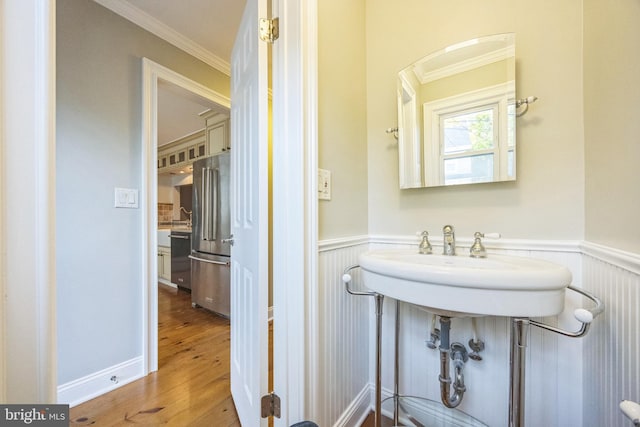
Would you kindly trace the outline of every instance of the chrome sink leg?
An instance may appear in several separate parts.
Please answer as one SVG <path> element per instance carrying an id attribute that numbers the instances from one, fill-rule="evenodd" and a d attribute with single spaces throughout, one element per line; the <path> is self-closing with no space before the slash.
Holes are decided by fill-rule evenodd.
<path id="1" fill-rule="evenodd" d="M 395 330 L 395 341 L 394 350 L 395 354 L 394 357 L 395 361 L 394 370 L 394 426 L 399 426 L 399 341 L 400 319 L 400 301 L 396 299 Z"/>
<path id="2" fill-rule="evenodd" d="M 381 427 L 382 419 L 382 413 L 381 408 L 382 404 L 381 383 L 381 359 L 382 337 L 382 320 L 384 296 L 375 292 L 369 291 L 359 291 L 351 289 L 350 285 L 352 278 L 350 271 L 360 266 L 353 265 L 345 268 L 342 278 L 347 292 L 352 295 L 361 296 L 370 296 L 374 297 L 375 301 L 376 327 L 376 361 L 375 384 L 375 408 L 374 421 L 375 427 Z"/>
<path id="3" fill-rule="evenodd" d="M 382 336 L 382 324 L 383 304 L 384 296 L 380 294 L 376 294 L 375 297 L 376 325 L 376 365 L 375 408 L 375 416 L 374 421 L 375 427 L 381 427 L 382 417 L 381 378 L 381 358 Z"/>
<path id="4" fill-rule="evenodd" d="M 511 340 L 510 363 L 510 389 L 509 412 L 509 427 L 525 427 L 525 372 L 526 356 L 527 336 L 529 328 L 529 318 L 511 318 Z"/>

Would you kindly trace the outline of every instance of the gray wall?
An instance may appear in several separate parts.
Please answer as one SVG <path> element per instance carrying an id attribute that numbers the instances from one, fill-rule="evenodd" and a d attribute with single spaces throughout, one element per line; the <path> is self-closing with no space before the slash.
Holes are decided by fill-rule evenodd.
<path id="1" fill-rule="evenodd" d="M 58 324 L 58 383 L 62 384 L 142 355 L 142 318 L 141 247 L 143 224 L 140 209 L 117 209 L 113 208 L 114 186 L 141 189 L 141 58 L 147 57 L 224 95 L 229 95 L 229 78 L 225 75 L 89 0 L 57 0 L 57 141 L 56 228 Z"/>

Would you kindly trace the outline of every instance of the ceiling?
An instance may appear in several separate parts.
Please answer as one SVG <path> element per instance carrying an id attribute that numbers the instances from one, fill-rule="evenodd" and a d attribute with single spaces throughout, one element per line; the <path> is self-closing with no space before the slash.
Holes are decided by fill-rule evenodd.
<path id="1" fill-rule="evenodd" d="M 231 53 L 246 1 L 247 0 L 95 0 L 96 2 L 217 69 L 229 75 Z M 204 119 L 198 115 L 208 109 L 217 109 L 216 104 L 169 84 L 161 84 L 158 88 L 158 145 L 160 146 L 204 128 Z"/>
<path id="2" fill-rule="evenodd" d="M 228 74 L 232 48 L 246 2 L 246 0 L 93 0 L 96 2 L 196 57 Z"/>
<path id="3" fill-rule="evenodd" d="M 205 119 L 200 115 L 210 110 L 216 111 L 224 114 L 229 115 L 228 109 L 190 92 L 176 85 L 161 80 L 158 82 L 157 117 L 158 121 L 157 138 L 158 147 L 165 145 L 183 137 L 205 128 Z"/>

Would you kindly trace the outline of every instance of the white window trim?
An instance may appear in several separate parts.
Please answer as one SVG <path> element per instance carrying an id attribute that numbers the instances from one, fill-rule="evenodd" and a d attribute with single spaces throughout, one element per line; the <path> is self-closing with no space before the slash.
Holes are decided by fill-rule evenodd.
<path id="1" fill-rule="evenodd" d="M 438 186 L 444 184 L 443 160 L 441 150 L 440 137 L 441 133 L 440 126 L 440 116 L 461 110 L 465 110 L 491 104 L 497 104 L 499 112 L 498 135 L 498 171 L 497 175 L 499 180 L 507 179 L 507 154 L 509 148 L 506 142 L 507 134 L 507 106 L 516 99 L 513 81 L 500 84 L 429 102 L 423 103 L 423 111 L 425 127 L 424 156 L 424 177 L 426 186 Z M 429 162 L 434 158 L 440 159 L 435 166 Z"/>

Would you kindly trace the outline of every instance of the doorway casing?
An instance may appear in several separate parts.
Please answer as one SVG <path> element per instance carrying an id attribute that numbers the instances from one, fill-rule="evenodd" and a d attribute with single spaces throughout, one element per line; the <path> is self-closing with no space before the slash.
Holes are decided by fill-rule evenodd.
<path id="1" fill-rule="evenodd" d="M 316 197 L 317 147 L 317 0 L 274 0 L 274 15 L 281 18 L 280 40 L 274 47 L 274 140 L 282 139 L 282 153 L 274 151 L 274 169 L 281 171 L 274 178 L 274 232 L 282 231 L 287 218 L 296 217 L 296 222 L 286 229 L 287 237 L 275 239 L 274 250 L 274 296 L 275 314 L 283 327 L 274 333 L 275 349 L 274 369 L 284 373 L 275 378 L 275 387 L 283 398 L 282 418 L 274 420 L 276 427 L 287 425 L 305 418 L 314 419 L 314 403 L 318 374 L 316 361 L 320 356 L 317 346 L 318 317 L 316 292 L 317 284 L 317 203 Z M 2 93 L 2 105 L 4 112 L 11 111 L 18 127 L 24 119 L 32 123 L 25 128 L 39 129 L 38 137 L 33 139 L 34 145 L 42 144 L 49 149 L 40 152 L 42 162 L 32 163 L 30 168 L 21 171 L 40 177 L 44 185 L 37 187 L 36 199 L 42 201 L 43 212 L 54 213 L 55 152 L 55 94 L 55 1 L 26 0 L 19 2 L 10 2 L 12 10 L 24 11 L 18 21 L 25 34 L 38 35 L 38 40 L 27 37 L 27 47 L 18 27 L 4 28 L 2 32 L 10 45 L 30 50 L 40 62 L 13 75 L 22 84 L 47 95 L 26 97 L 20 93 L 20 99 L 30 99 L 41 114 L 37 123 L 33 125 L 33 112 L 26 114 L 14 106 L 19 98 Z M 41 280 L 31 281 L 29 275 L 10 283 L 27 285 L 42 298 L 38 317 L 26 310 L 16 313 L 16 324 L 37 328 L 41 333 L 32 340 L 23 342 L 40 355 L 37 359 L 13 357 L 25 349 L 10 348 L 5 344 L 13 326 L 5 316 L 0 327 L 0 395 L 10 400 L 16 396 L 8 396 L 8 372 L 18 368 L 31 372 L 34 378 L 22 401 L 54 401 L 56 394 L 56 375 L 55 320 L 56 301 L 51 297 L 55 292 L 55 265 L 53 252 L 46 249 L 55 247 L 54 216 L 49 214 L 45 231 L 46 241 L 38 241 L 46 254 L 35 267 Z M 149 354 L 149 324 L 158 322 L 149 313 L 149 279 L 154 280 L 157 274 L 157 257 L 153 256 L 157 237 L 145 224 L 157 224 L 156 197 L 150 189 L 157 185 L 157 179 L 150 171 L 154 169 L 157 155 L 147 141 L 152 139 L 152 87 L 157 87 L 157 78 L 172 79 L 175 75 L 147 60 L 143 88 L 143 130 L 142 199 L 143 259 L 147 260 L 142 271 L 144 300 L 143 321 L 143 347 L 145 370 L 157 369 L 157 354 Z M 10 229 L 20 230 L 25 220 L 34 231 L 39 228 L 38 218 L 20 219 L 3 215 L 0 219 L 3 232 Z M 7 146 L 27 148 L 23 140 L 9 139 L 5 133 L 3 140 Z M 279 184 L 296 182 L 296 193 L 287 195 Z M 0 290 L 10 294 L 10 284 L 5 276 L 0 276 Z M 10 21 L 6 2 L 0 2 L 0 17 Z M 4 66 L 21 67 L 20 63 L 7 60 L 6 52 L 1 52 Z M 287 307 L 286 318 L 277 313 L 277 306 Z M 11 195 L 2 191 L 2 203 L 10 203 Z M 3 90 L 8 87 L 6 76 L 2 75 Z M 10 184 L 2 175 L 4 188 Z M 149 362 L 152 358 L 156 360 L 155 366 Z M 0 237 L 5 244 L 6 235 Z"/>
<path id="2" fill-rule="evenodd" d="M 143 286 L 142 328 L 143 342 L 143 375 L 156 371 L 158 367 L 158 337 L 157 333 L 158 315 L 157 303 L 158 299 L 157 282 L 157 188 L 157 134 L 158 84 L 160 80 L 177 86 L 226 108 L 230 109 L 230 99 L 223 95 L 144 57 L 142 63 L 143 76 L 142 129 L 142 181 L 141 207 L 143 250 L 142 258 L 144 262 L 141 274 Z"/>

